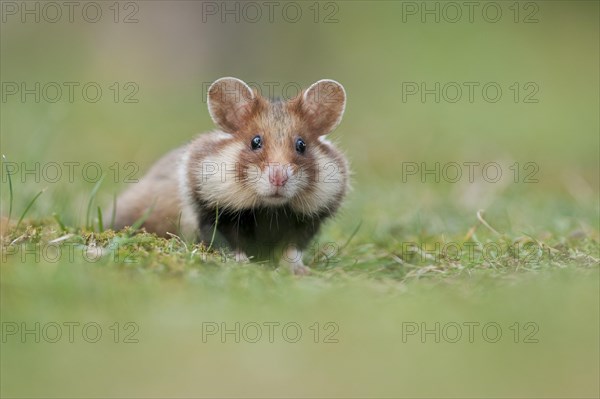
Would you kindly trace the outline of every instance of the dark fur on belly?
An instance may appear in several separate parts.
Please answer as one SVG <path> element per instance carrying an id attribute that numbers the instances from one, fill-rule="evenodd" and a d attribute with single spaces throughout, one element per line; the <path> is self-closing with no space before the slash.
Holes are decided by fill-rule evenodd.
<path id="1" fill-rule="evenodd" d="M 310 217 L 296 214 L 287 206 L 276 208 L 259 208 L 233 212 L 225 210 L 219 210 L 217 226 L 217 231 L 232 249 L 244 251 L 247 256 L 252 257 L 256 260 L 275 260 L 281 257 L 281 252 L 286 246 L 291 245 L 302 250 L 306 248 L 317 233 L 322 221 L 330 215 L 326 213 Z M 212 238 L 217 212 L 215 208 L 201 207 L 200 229 L 202 240 L 206 243 Z M 218 244 L 224 244 L 221 240 Z"/>

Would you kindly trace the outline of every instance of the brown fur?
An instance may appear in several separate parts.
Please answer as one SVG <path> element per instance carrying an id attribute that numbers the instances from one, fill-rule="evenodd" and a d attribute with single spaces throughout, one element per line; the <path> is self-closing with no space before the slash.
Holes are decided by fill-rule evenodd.
<path id="1" fill-rule="evenodd" d="M 143 225 L 146 230 L 163 236 L 169 233 L 177 234 L 180 221 L 198 232 L 200 239 L 207 240 L 215 227 L 234 249 L 261 258 L 273 249 L 292 244 L 301 249 L 305 247 L 317 231 L 322 220 L 336 212 L 347 190 L 348 180 L 348 164 L 342 153 L 320 138 L 336 127 L 344 110 L 345 94 L 339 83 L 322 80 L 288 102 L 266 100 L 251 90 L 241 81 L 231 78 L 222 78 L 209 88 L 209 110 L 214 121 L 223 130 L 201 135 L 187 145 L 169 153 L 159 160 L 139 182 L 124 192 L 117 201 L 116 228 L 132 225 L 152 209 Z M 280 191 L 270 184 L 265 171 L 272 171 L 273 165 L 285 165 L 292 169 L 277 169 L 279 173 L 292 173 L 296 181 L 286 183 Z M 307 145 L 303 154 L 296 151 L 295 142 L 301 137 Z M 279 199 L 273 202 L 261 190 L 281 192 Z M 262 148 L 252 149 L 251 140 L 258 135 L 262 136 Z M 205 165 L 219 165 L 221 175 L 207 173 Z M 261 172 L 253 182 L 249 176 L 257 169 Z M 335 179 L 331 179 L 332 165 Z"/>
<path id="2" fill-rule="evenodd" d="M 184 146 L 170 152 L 156 162 L 140 181 L 131 185 L 118 199 L 115 215 L 115 223 L 114 228 L 118 230 L 133 224 L 145 216 L 146 212 L 150 211 L 142 225 L 147 231 L 155 233 L 160 236 L 167 236 L 167 232 L 178 234 L 182 203 L 180 198 L 177 194 L 179 189 L 177 179 L 173 178 L 173 170 L 177 168 L 178 163 L 184 151 Z"/>

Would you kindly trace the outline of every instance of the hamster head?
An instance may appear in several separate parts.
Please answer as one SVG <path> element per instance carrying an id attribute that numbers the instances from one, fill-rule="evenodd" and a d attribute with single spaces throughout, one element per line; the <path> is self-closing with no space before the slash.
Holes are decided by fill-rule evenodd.
<path id="1" fill-rule="evenodd" d="M 209 203 L 217 203 L 235 211 L 249 208 L 290 206 L 294 210 L 304 214 L 317 214 L 323 211 L 334 209 L 345 193 L 347 184 L 347 163 L 343 156 L 324 136 L 334 130 L 340 122 L 345 108 L 346 95 L 343 86 L 332 80 L 320 80 L 288 101 L 270 100 L 262 97 L 241 80 L 233 78 L 222 78 L 213 83 L 208 91 L 208 108 L 213 121 L 225 134 L 219 133 L 211 154 L 202 159 L 211 163 L 211 168 L 202 168 L 200 190 Z"/>

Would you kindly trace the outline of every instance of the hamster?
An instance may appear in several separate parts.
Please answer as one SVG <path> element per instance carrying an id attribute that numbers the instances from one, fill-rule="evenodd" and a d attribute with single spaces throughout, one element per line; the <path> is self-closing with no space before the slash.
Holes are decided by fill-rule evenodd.
<path id="1" fill-rule="evenodd" d="M 317 233 L 322 222 L 336 213 L 348 191 L 349 183 L 349 166 L 346 157 L 324 137 L 339 125 L 345 108 L 346 94 L 342 85 L 332 80 L 320 80 L 288 101 L 266 99 L 239 79 L 227 77 L 216 80 L 208 89 L 207 102 L 210 115 L 218 130 L 200 135 L 184 146 L 170 152 L 153 165 L 145 176 L 118 197 L 116 204 L 114 228 L 120 229 L 142 219 L 145 230 L 161 236 L 172 234 L 192 235 L 201 242 L 228 246 L 234 251 L 238 260 L 265 260 L 287 263 L 295 274 L 306 274 L 310 270 L 303 264 L 302 253 Z"/>

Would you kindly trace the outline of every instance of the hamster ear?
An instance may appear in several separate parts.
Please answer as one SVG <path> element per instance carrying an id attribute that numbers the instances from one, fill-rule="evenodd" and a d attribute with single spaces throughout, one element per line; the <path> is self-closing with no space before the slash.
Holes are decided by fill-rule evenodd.
<path id="1" fill-rule="evenodd" d="M 319 136 L 327 134 L 334 130 L 341 121 L 344 112 L 346 100 L 346 94 L 342 85 L 334 80 L 322 79 L 310 86 L 303 94 L 301 99 L 303 115 L 311 130 Z"/>
<path id="2" fill-rule="evenodd" d="M 214 123 L 224 131 L 228 133 L 234 133 L 240 129 L 252 112 L 256 98 L 255 94 L 249 86 L 241 80 L 233 77 L 226 77 L 216 80 L 209 88 L 207 94 L 207 102 L 210 115 Z"/>

